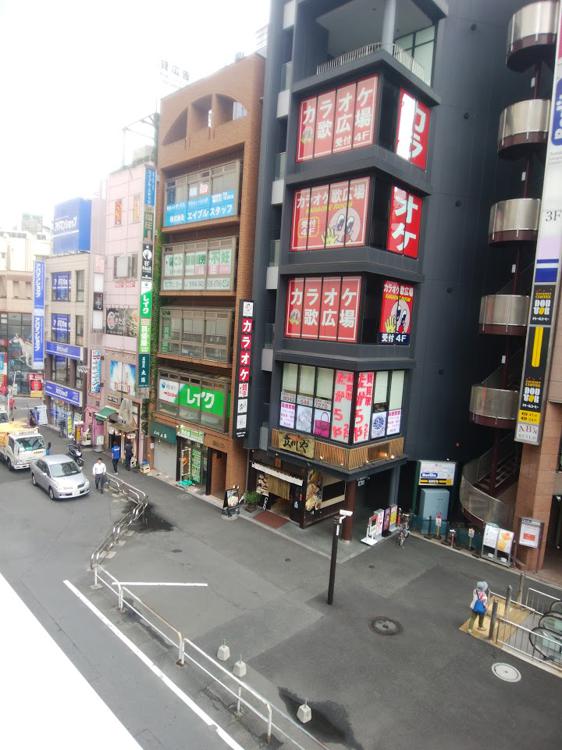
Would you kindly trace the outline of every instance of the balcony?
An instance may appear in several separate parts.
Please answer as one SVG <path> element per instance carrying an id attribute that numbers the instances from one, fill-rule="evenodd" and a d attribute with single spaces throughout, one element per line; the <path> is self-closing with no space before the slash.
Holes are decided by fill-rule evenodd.
<path id="1" fill-rule="evenodd" d="M 272 190 L 271 201 L 273 205 L 279 205 L 283 203 L 285 182 L 286 166 L 287 156 L 286 152 L 276 154 L 275 165 L 274 180 L 272 184 Z"/>
<path id="2" fill-rule="evenodd" d="M 309 435 L 299 435 L 306 440 L 313 455 L 308 455 L 308 459 L 345 472 L 352 472 L 364 469 L 365 470 L 392 460 L 399 459 L 404 456 L 404 438 L 400 437 L 382 442 L 373 443 L 355 447 L 340 446 L 322 441 Z M 283 436 L 287 431 L 276 429 L 271 429 L 271 447 L 275 450 L 283 451 Z M 291 436 L 299 434 L 289 430 Z M 292 455 L 288 451 L 285 455 Z"/>
<path id="3" fill-rule="evenodd" d="M 533 242 L 537 239 L 540 209 L 540 199 L 524 198 L 519 198 L 497 202 L 491 207 L 489 225 L 489 244 L 498 244 L 515 241 L 526 241 Z"/>
<path id="4" fill-rule="evenodd" d="M 547 0 L 526 5 L 513 15 L 508 28 L 506 61 L 509 68 L 518 71 L 523 71 L 533 64 L 550 58 L 554 52 L 552 48 L 556 41 L 556 32 L 558 5 L 554 0 Z"/>
<path id="5" fill-rule="evenodd" d="M 266 275 L 266 289 L 270 290 L 274 290 L 278 289 L 279 273 L 280 243 L 280 239 L 270 241 L 270 253 Z"/>
<path id="6" fill-rule="evenodd" d="M 514 158 L 518 158 L 525 147 L 546 144 L 548 134 L 550 101 L 540 99 L 531 99 L 515 103 L 505 108 L 501 114 L 500 119 L 498 137 L 498 152 L 509 151 L 508 155 Z"/>
<path id="7" fill-rule="evenodd" d="M 431 81 L 429 76 L 421 65 L 417 62 L 397 44 L 385 45 L 381 42 L 375 42 L 363 46 L 357 49 L 344 53 L 333 59 L 318 65 L 316 69 L 316 75 L 335 70 L 340 67 L 357 61 L 364 57 L 368 56 L 385 49 L 399 62 L 407 69 L 427 84 L 430 85 Z"/>
<path id="8" fill-rule="evenodd" d="M 469 409 L 472 421 L 481 425 L 509 429 L 514 427 L 516 419 L 519 396 L 519 391 L 489 386 L 485 380 L 482 384 L 474 385 L 471 390 L 470 404 Z"/>
<path id="9" fill-rule="evenodd" d="M 479 319 L 480 332 L 490 334 L 498 334 L 518 336 L 525 335 L 527 326 L 530 297 L 521 295 L 501 294 L 482 296 Z"/>

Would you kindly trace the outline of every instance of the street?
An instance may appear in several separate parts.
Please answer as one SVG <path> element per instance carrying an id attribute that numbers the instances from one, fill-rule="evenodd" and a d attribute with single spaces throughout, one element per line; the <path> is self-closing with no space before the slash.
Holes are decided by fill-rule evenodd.
<path id="1" fill-rule="evenodd" d="M 119 580 L 149 582 L 208 582 L 208 589 L 149 587 L 134 589 L 143 600 L 213 657 L 224 640 L 231 647 L 230 670 L 241 655 L 248 666 L 247 682 L 291 716 L 307 698 L 314 716 L 307 728 L 329 748 L 378 749 L 480 748 L 484 733 L 498 750 L 535 746 L 548 750 L 560 747 L 562 680 L 461 633 L 474 581 L 484 577 L 497 592 L 518 580 L 509 572 L 411 537 L 403 549 L 388 541 L 338 565 L 333 608 L 326 604 L 328 560 L 247 519 L 244 515 L 232 521 L 222 519 L 217 508 L 154 479 L 121 470 L 123 478 L 148 492 L 151 508 L 146 520 L 104 566 Z M 41 490 L 32 487 L 28 472 L 15 474 L 0 465 L 0 570 L 37 618 L 143 748 L 220 748 L 226 744 L 214 728 L 212 732 L 196 713 L 197 709 L 223 729 L 232 745 L 252 750 L 263 745 L 263 728 L 233 717 L 228 697 L 194 668 L 175 666 L 175 652 L 136 619 L 117 610 L 116 599 L 105 590 L 93 591 L 89 556 L 124 510 L 122 501 L 94 492 L 84 499 L 54 503 Z M 494 662 L 509 662 L 522 673 L 518 684 L 503 683 L 490 671 Z M 377 616 L 398 621 L 401 630 L 393 637 L 377 635 L 371 626 Z M 87 607 L 64 580 L 110 622 L 115 632 Z M 43 430 L 55 453 L 64 445 L 50 430 Z M 144 662 L 116 633 L 128 638 L 144 656 Z M 94 454 L 86 451 L 86 471 L 90 475 Z M 24 642 L 10 644 L 10 648 L 30 648 Z"/>

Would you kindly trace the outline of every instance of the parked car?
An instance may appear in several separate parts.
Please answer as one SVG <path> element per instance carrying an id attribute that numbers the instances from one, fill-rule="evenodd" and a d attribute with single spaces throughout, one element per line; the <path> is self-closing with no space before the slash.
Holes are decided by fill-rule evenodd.
<path id="1" fill-rule="evenodd" d="M 65 455 L 57 454 L 58 455 L 45 456 L 32 462 L 30 467 L 31 475 L 31 480 L 34 486 L 38 486 L 44 489 L 52 500 L 78 497 L 88 494 L 90 489 L 90 483 L 74 460 Z"/>

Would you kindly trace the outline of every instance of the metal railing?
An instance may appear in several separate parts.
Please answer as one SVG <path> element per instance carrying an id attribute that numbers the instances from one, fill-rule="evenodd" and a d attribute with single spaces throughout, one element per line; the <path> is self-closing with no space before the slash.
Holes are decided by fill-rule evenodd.
<path id="1" fill-rule="evenodd" d="M 383 49 L 389 52 L 398 62 L 423 81 L 428 84 L 431 82 L 426 74 L 425 69 L 397 44 L 388 45 L 381 42 L 374 42 L 342 54 L 324 63 L 317 65 L 316 72 L 317 75 L 356 61 L 361 58 L 375 53 Z"/>
<path id="2" fill-rule="evenodd" d="M 562 672 L 562 637 L 558 637 L 553 633 L 538 627 L 531 629 L 500 616 L 497 620 L 495 641 L 507 650 L 514 652 L 542 665 L 546 664 Z"/>
<path id="3" fill-rule="evenodd" d="M 525 597 L 525 605 L 540 614 L 546 614 L 550 609 L 552 604 L 560 600 L 560 598 L 555 597 L 533 588 L 528 588 Z"/>
<path id="4" fill-rule="evenodd" d="M 107 476 L 106 486 L 116 494 L 132 501 L 134 506 L 112 529 L 90 558 L 90 566 L 94 573 L 94 586 L 104 587 L 117 597 L 119 611 L 131 611 L 147 626 L 177 651 L 177 664 L 184 667 L 186 659 L 236 701 L 236 715 L 240 717 L 243 705 L 259 720 L 265 722 L 267 741 L 270 741 L 274 730 L 297 750 L 309 750 L 313 747 L 328 750 L 326 746 L 292 718 L 278 708 L 249 685 L 232 673 L 188 638 L 177 628 L 149 606 L 126 585 L 121 582 L 100 564 L 123 534 L 142 516 L 148 506 L 148 499 L 144 492 L 113 476 Z M 298 734 L 299 741 L 288 733 Z M 305 738 L 309 741 L 307 745 L 303 745 Z"/>

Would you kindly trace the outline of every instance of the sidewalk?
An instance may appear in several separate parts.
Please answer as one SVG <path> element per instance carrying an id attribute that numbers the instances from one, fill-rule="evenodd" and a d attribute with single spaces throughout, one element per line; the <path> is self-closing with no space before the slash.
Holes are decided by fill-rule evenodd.
<path id="1" fill-rule="evenodd" d="M 140 587 L 134 590 L 143 600 L 213 656 L 224 640 L 231 648 L 229 667 L 242 656 L 248 665 L 247 682 L 293 715 L 299 703 L 308 698 L 314 717 L 311 731 L 332 748 L 430 750 L 452 746 L 479 749 L 483 740 L 473 732 L 474 725 L 503 728 L 494 734 L 494 750 L 505 750 L 535 745 L 547 750 L 558 748 L 562 729 L 559 707 L 562 696 L 562 680 L 499 653 L 458 631 L 466 617 L 474 582 L 483 577 L 499 592 L 515 580 L 511 573 L 412 536 L 403 549 L 390 540 L 347 557 L 341 544 L 333 607 L 326 605 L 329 565 L 320 528 L 294 537 L 263 526 L 244 511 L 233 520 L 224 519 L 216 505 L 150 477 L 122 471 L 123 478 L 147 492 L 152 507 L 136 533 L 105 567 L 120 580 L 162 582 L 208 582 L 208 589 Z M 514 662 L 524 677 L 517 687 L 500 682 L 490 671 L 491 660 Z M 378 635 L 372 627 L 376 617 L 392 618 L 399 626 L 396 636 Z M 98 605 L 112 611 L 115 602 L 99 591 Z M 87 593 L 91 579 L 80 582 Z"/>

